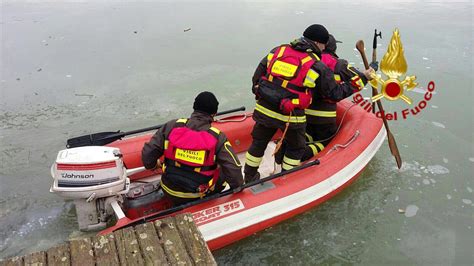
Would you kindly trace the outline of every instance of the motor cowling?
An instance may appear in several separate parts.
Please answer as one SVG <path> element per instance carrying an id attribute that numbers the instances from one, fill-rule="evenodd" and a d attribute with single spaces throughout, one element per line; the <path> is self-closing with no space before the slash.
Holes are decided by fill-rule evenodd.
<path id="1" fill-rule="evenodd" d="M 105 227 L 106 223 L 113 211 L 110 203 L 114 201 L 121 201 L 121 195 L 128 192 L 130 183 L 122 160 L 122 156 L 118 148 L 98 146 L 87 146 L 62 150 L 59 152 L 55 162 L 52 166 L 51 171 L 53 182 L 50 191 L 68 199 L 74 199 L 80 229 L 85 231 L 94 230 L 99 230 Z"/>

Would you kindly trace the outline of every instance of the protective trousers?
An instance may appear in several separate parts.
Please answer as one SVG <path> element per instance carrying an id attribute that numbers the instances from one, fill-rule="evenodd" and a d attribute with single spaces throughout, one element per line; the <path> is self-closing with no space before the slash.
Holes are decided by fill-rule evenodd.
<path id="1" fill-rule="evenodd" d="M 257 122 L 254 127 L 251 134 L 253 138 L 253 141 L 246 155 L 246 161 L 244 169 L 245 179 L 245 183 L 253 181 L 259 178 L 258 169 L 262 161 L 265 150 L 268 144 L 278 129 L 279 128 L 268 128 Z M 305 130 L 304 127 L 295 129 L 288 128 L 285 138 L 286 142 L 286 149 L 283 158 L 282 167 L 283 171 L 292 169 L 300 164 L 302 155 L 303 155 L 305 147 Z"/>
<path id="2" fill-rule="evenodd" d="M 337 128 L 337 124 L 333 123 L 327 124 L 312 124 L 308 123 L 306 127 L 306 140 L 308 143 L 305 148 L 301 161 L 305 161 L 311 158 L 316 155 L 324 149 L 326 145 L 328 145 L 334 136 L 336 132 Z"/>

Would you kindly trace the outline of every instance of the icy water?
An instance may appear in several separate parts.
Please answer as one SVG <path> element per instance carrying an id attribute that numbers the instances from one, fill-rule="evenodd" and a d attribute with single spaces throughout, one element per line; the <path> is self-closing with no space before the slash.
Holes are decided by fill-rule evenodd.
<path id="1" fill-rule="evenodd" d="M 298 37 L 308 24 L 323 23 L 341 42 L 338 54 L 362 68 L 361 58 L 353 48 L 357 39 L 364 39 L 369 56 L 374 27 L 384 33 L 377 51 L 381 59 L 394 28 L 399 27 L 410 75 L 416 75 L 420 87 L 407 94 L 418 104 L 430 80 L 436 83 L 435 93 L 421 113 L 402 119 L 399 112 L 408 107 L 403 101 L 384 101 L 385 110 L 399 113 L 398 120 L 390 123 L 404 161 L 402 169 L 398 170 L 386 144 L 380 150 L 359 179 L 335 198 L 312 210 L 214 253 L 219 264 L 369 264 L 472 265 L 474 240 L 474 179 L 472 52 L 473 42 L 472 1 L 423 2 L 419 1 L 390 2 L 374 1 L 361 3 L 304 1 L 297 4 L 279 1 L 263 2 L 246 1 L 184 2 L 135 2 L 83 1 L 79 2 L 1 1 L 0 156 L 0 258 L 48 248 L 73 236 L 79 236 L 72 204 L 48 192 L 51 183 L 50 168 L 58 150 L 63 149 L 67 138 L 93 132 L 133 129 L 155 125 L 190 113 L 194 96 L 201 90 L 213 90 L 219 99 L 221 111 L 243 105 L 252 108 L 254 101 L 250 91 L 250 78 L 257 63 L 272 47 Z"/>

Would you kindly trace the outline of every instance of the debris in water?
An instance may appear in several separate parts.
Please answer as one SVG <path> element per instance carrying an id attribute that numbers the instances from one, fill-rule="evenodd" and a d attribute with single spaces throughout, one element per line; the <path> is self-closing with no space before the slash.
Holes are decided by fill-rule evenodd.
<path id="1" fill-rule="evenodd" d="M 405 216 L 408 217 L 412 217 L 416 215 L 418 210 L 420 209 L 415 205 L 408 205 L 405 210 Z"/>
<path id="2" fill-rule="evenodd" d="M 398 209 L 398 212 L 401 214 L 405 213 L 405 210 L 403 209 Z"/>
<path id="3" fill-rule="evenodd" d="M 190 28 L 186 28 L 188 29 L 184 29 L 184 32 L 190 31 L 192 29 Z"/>
<path id="4" fill-rule="evenodd" d="M 446 195 L 446 196 L 448 200 L 451 200 L 452 198 L 453 197 L 449 194 Z"/>
<path id="5" fill-rule="evenodd" d="M 450 172 L 449 169 L 440 165 L 430 165 L 429 167 L 428 165 L 428 170 L 431 174 L 438 175 L 448 174 Z"/>
<path id="6" fill-rule="evenodd" d="M 42 70 L 42 68 L 40 68 L 36 70 L 38 71 L 36 72 L 41 72 Z"/>
<path id="7" fill-rule="evenodd" d="M 134 31 L 134 34 L 137 34 L 138 32 L 139 31 Z"/>
<path id="8" fill-rule="evenodd" d="M 447 158 L 443 158 L 443 162 L 446 163 L 448 163 L 449 162 Z"/>
<path id="9" fill-rule="evenodd" d="M 432 121 L 432 124 L 438 127 L 442 128 L 446 128 L 444 124 L 443 126 L 443 124 L 438 122 Z"/>
<path id="10" fill-rule="evenodd" d="M 18 81 L 20 81 L 20 78 L 15 79 Z"/>
<path id="11" fill-rule="evenodd" d="M 469 205 L 472 204 L 472 200 L 468 199 L 462 199 L 462 202 Z"/>

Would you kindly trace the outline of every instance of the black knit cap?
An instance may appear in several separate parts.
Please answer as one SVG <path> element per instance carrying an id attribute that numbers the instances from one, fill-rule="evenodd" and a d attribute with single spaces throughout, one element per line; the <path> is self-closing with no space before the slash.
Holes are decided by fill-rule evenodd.
<path id="1" fill-rule="evenodd" d="M 329 34 L 326 28 L 323 26 L 319 24 L 314 24 L 305 29 L 303 36 L 313 41 L 315 41 L 321 43 L 326 44 L 329 38 Z"/>
<path id="2" fill-rule="evenodd" d="M 212 115 L 216 114 L 218 109 L 218 105 L 219 103 L 217 99 L 213 93 L 206 91 L 199 93 L 195 99 L 193 106 L 194 111 L 199 111 Z"/>

